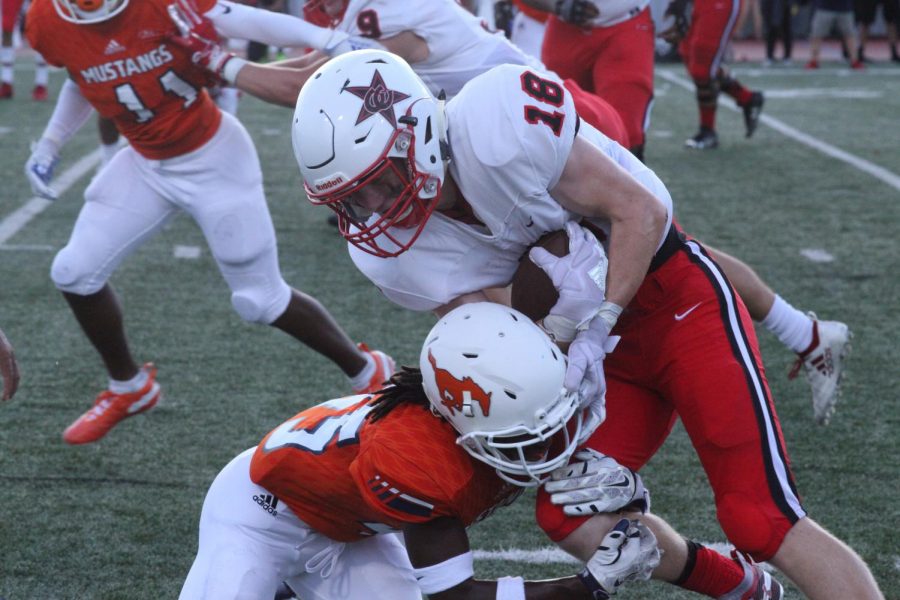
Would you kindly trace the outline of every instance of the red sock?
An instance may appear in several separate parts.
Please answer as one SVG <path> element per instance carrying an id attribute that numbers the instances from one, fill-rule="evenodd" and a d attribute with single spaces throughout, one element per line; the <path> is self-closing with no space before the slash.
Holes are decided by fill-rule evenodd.
<path id="1" fill-rule="evenodd" d="M 689 551 L 689 557 L 685 570 L 675 584 L 685 589 L 717 598 L 735 589 L 742 583 L 744 576 L 743 568 L 736 562 L 712 550 L 694 542 L 688 541 Z"/>
<path id="2" fill-rule="evenodd" d="M 752 92 L 735 79 L 734 79 L 727 75 L 720 77 L 720 89 L 733 98 L 740 106 L 748 103 L 752 96 Z"/>
<path id="3" fill-rule="evenodd" d="M 716 105 L 706 106 L 702 105 L 699 107 L 700 119 L 700 126 L 707 129 L 715 129 L 716 111 Z"/>

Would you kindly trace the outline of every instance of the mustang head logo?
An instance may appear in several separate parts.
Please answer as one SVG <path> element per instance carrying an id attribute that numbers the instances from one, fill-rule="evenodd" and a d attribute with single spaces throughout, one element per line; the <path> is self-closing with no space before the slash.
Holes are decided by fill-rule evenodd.
<path id="1" fill-rule="evenodd" d="M 435 373 L 435 380 L 441 399 L 441 403 L 449 409 L 451 415 L 455 415 L 456 411 L 466 416 L 475 417 L 473 402 L 477 402 L 480 407 L 482 414 L 486 417 L 490 415 L 491 393 L 485 392 L 481 387 L 477 385 L 471 377 L 465 377 L 461 380 L 455 377 L 448 371 L 438 367 L 435 359 L 429 349 L 428 359 Z"/>

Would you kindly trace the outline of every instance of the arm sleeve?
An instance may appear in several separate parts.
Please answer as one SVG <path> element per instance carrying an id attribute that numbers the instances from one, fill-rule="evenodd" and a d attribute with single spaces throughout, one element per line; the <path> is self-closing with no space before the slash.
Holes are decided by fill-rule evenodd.
<path id="1" fill-rule="evenodd" d="M 217 31 L 225 37 L 251 40 L 279 47 L 308 47 L 325 51 L 329 50 L 348 37 L 345 33 L 313 25 L 301 19 L 289 15 L 251 7 L 225 0 L 220 0 L 204 15 L 213 22 Z"/>
<path id="2" fill-rule="evenodd" d="M 58 151 L 84 124 L 93 112 L 93 108 L 81 93 L 76 83 L 70 79 L 66 79 L 62 87 L 55 108 L 42 136 L 42 140 L 46 139 L 56 145 Z"/>

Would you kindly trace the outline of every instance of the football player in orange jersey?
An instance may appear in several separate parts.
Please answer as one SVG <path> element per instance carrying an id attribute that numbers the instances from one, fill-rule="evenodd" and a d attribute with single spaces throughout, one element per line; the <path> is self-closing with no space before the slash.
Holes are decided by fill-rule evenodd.
<path id="1" fill-rule="evenodd" d="M 517 576 L 493 581 L 476 581 L 466 528 L 515 500 L 524 488 L 540 484 L 573 455 L 582 423 L 579 394 L 564 391 L 565 357 L 548 337 L 523 314 L 495 303 L 474 303 L 452 310 L 433 327 L 420 352 L 419 369 L 405 367 L 391 379 L 391 385 L 374 396 L 355 396 L 329 401 L 299 413 L 270 432 L 255 449 L 249 449 L 230 462 L 214 480 L 202 507 L 198 553 L 181 592 L 181 600 L 271 599 L 282 580 L 300 597 L 349 600 L 419 600 L 423 593 L 440 600 L 606 599 L 625 581 L 645 579 L 660 560 L 655 538 L 640 522 L 609 514 L 610 530 L 578 576 L 530 583 Z M 404 543 L 393 532 L 403 532 Z"/>
<path id="2" fill-rule="evenodd" d="M 11 399 L 17 390 L 19 379 L 18 365 L 11 345 L 2 330 L 0 330 L 0 377 L 3 383 L 0 395 L 0 401 L 5 401 Z"/>
<path id="3" fill-rule="evenodd" d="M 356 346 L 317 300 L 287 285 L 279 271 L 275 232 L 265 199 L 260 164 L 250 137 L 236 118 L 219 111 L 204 87 L 213 82 L 208 73 L 192 63 L 190 53 L 168 39 L 177 32 L 167 12 L 166 0 L 34 0 L 28 13 L 26 34 L 30 42 L 53 65 L 65 67 L 69 73 L 50 122 L 27 163 L 26 173 L 36 194 L 51 199 L 56 198 L 49 181 L 60 149 L 95 110 L 112 121 L 129 142 L 91 182 L 68 244 L 55 257 L 50 275 L 105 364 L 110 379 L 109 388 L 98 395 L 93 407 L 64 431 L 64 440 L 72 445 L 97 441 L 122 419 L 152 408 L 161 396 L 154 366 L 148 363 L 141 368 L 132 356 L 123 327 L 121 308 L 108 280 L 119 264 L 181 211 L 187 212 L 201 228 L 219 268 L 230 288 L 233 307 L 243 320 L 276 326 L 334 361 L 350 378 L 352 389 L 362 392 L 380 385 L 393 371 L 393 361 L 383 353 Z M 244 14 L 252 9 L 227 2 L 200 0 L 199 9 L 211 15 L 219 28 L 240 38 L 239 31 L 265 31 L 267 11 Z M 346 39 L 330 35 L 310 40 L 302 20 L 287 17 L 291 26 L 274 30 L 270 36 L 279 45 L 317 45 L 325 49 Z"/>

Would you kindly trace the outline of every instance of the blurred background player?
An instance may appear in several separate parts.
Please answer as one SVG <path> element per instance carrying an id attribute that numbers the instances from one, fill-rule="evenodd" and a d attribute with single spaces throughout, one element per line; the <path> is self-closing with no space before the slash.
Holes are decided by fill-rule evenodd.
<path id="1" fill-rule="evenodd" d="M 7 401 L 13 397 L 17 390 L 20 376 L 19 375 L 18 366 L 12 346 L 6 337 L 2 330 L 0 330 L 0 380 L 2 380 L 2 393 L 0 393 L 0 401 Z"/>
<path id="2" fill-rule="evenodd" d="M 217 475 L 202 506 L 198 553 L 180 594 L 181 600 L 271 599 L 282 580 L 301 598 L 356 600 L 418 600 L 425 594 L 445 600 L 606 599 L 628 580 L 645 579 L 660 560 L 653 535 L 638 522 L 611 515 L 606 520 L 614 525 L 579 576 L 525 583 L 519 576 L 492 581 L 475 580 L 466 528 L 517 500 L 524 487 L 536 486 L 572 456 L 581 424 L 578 395 L 564 391 L 565 358 L 551 340 L 523 314 L 493 303 L 465 305 L 447 314 L 431 329 L 421 350 L 418 369 L 404 366 L 385 389 L 372 397 L 354 396 L 329 401 L 299 413 L 266 435 L 257 447 L 238 455 Z"/>
<path id="3" fill-rule="evenodd" d="M 900 0 L 854 0 L 854 9 L 859 38 L 859 49 L 858 56 L 860 61 L 868 62 L 865 51 L 869 38 L 870 29 L 875 20 L 878 5 L 881 5 L 888 45 L 890 49 L 891 62 L 900 63 L 900 53 L 898 53 L 898 24 L 900 24 Z"/>
<path id="4" fill-rule="evenodd" d="M 35 194 L 55 199 L 50 182 L 60 149 L 95 110 L 112 121 L 129 143 L 98 173 L 85 192 L 85 200 L 68 243 L 54 258 L 50 276 L 103 361 L 109 376 L 109 388 L 98 395 L 93 406 L 62 434 L 68 444 L 96 442 L 121 420 L 154 407 L 161 396 L 154 365 L 137 366 L 126 339 L 121 306 L 108 280 L 119 264 L 183 210 L 199 225 L 231 293 L 232 306 L 244 321 L 273 325 L 334 361 L 348 375 L 353 390 L 366 391 L 386 380 L 394 366 L 389 356 L 354 344 L 318 300 L 288 286 L 280 274 L 275 233 L 263 191 L 262 174 L 252 140 L 236 118 L 216 108 L 205 88 L 216 81 L 191 62 L 190 54 L 165 36 L 177 34 L 164 0 L 105 0 L 87 8 L 70 0 L 35 0 L 29 11 L 26 32 L 30 43 L 53 64 L 66 68 L 71 77 L 63 85 L 54 113 L 25 168 Z M 220 14 L 238 12 L 237 5 L 222 7 L 213 0 L 203 0 L 204 11 L 219 8 Z M 226 18 L 223 27 L 227 30 L 232 19 Z"/>
<path id="5" fill-rule="evenodd" d="M 718 138 L 715 126 L 719 92 L 723 92 L 732 97 L 743 112 L 746 137 L 751 137 L 756 130 L 764 101 L 762 92 L 749 90 L 729 74 L 724 65 L 726 49 L 734 31 L 734 27 L 741 10 L 741 0 L 693 0 L 693 7 L 688 25 L 687 8 L 691 0 L 671 0 L 665 12 L 666 16 L 674 17 L 674 24 L 659 35 L 672 44 L 677 44 L 688 73 L 694 81 L 699 112 L 699 131 L 684 143 L 687 148 L 702 150 L 718 148 Z"/>
<path id="6" fill-rule="evenodd" d="M 780 39 L 783 47 L 783 53 L 781 61 L 785 64 L 789 64 L 792 56 L 793 42 L 792 19 L 798 8 L 798 3 L 794 0 L 760 0 L 760 6 L 765 26 L 766 64 L 771 65 L 776 64 L 775 51 L 776 42 Z"/>
<path id="7" fill-rule="evenodd" d="M 0 12 L 2 12 L 2 44 L 0 44 L 0 99 L 9 99 L 13 97 L 14 91 L 14 67 L 16 50 L 14 46 L 14 33 L 18 23 L 24 0 L 3 0 L 0 4 Z M 47 99 L 48 69 L 47 64 L 39 53 L 35 53 L 35 83 L 32 92 L 32 100 L 43 101 Z"/>
<path id="8" fill-rule="evenodd" d="M 549 12 L 541 55 L 545 66 L 565 79 L 573 79 L 584 89 L 597 94 L 612 105 L 621 117 L 626 128 L 627 140 L 623 145 L 643 161 L 646 132 L 649 122 L 653 99 L 654 29 L 649 7 L 649 0 L 627 0 L 620 2 L 608 0 L 520 0 L 525 4 Z"/>
<path id="9" fill-rule="evenodd" d="M 861 59 L 861 48 L 857 43 L 857 37 L 854 20 L 853 5 L 853 0 L 813 0 L 814 10 L 810 25 L 810 57 L 805 66 L 806 69 L 818 69 L 822 40 L 829 34 L 833 28 L 837 29 L 845 46 L 850 54 L 849 61 L 851 68 L 857 70 L 866 68 Z"/>

